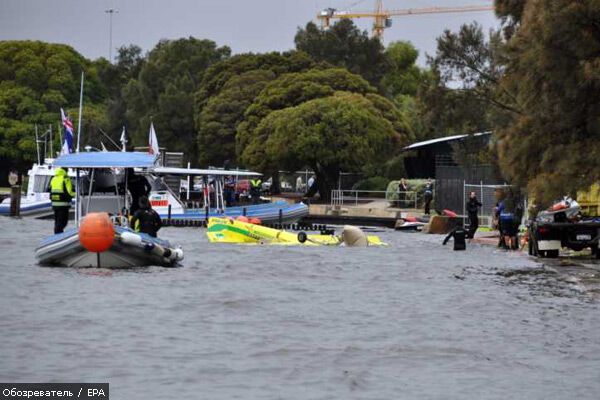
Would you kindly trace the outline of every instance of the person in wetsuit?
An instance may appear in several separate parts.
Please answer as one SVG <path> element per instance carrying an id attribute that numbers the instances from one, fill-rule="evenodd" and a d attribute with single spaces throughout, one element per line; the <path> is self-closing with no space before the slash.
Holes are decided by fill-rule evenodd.
<path id="1" fill-rule="evenodd" d="M 139 203 L 142 196 L 148 196 L 151 190 L 151 186 L 145 177 L 135 174 L 133 168 L 129 168 L 127 171 L 127 186 L 132 198 L 132 201 L 130 209 L 130 214 L 133 215 L 138 209 Z"/>
<path id="2" fill-rule="evenodd" d="M 145 233 L 153 237 L 157 237 L 157 231 L 162 227 L 162 222 L 160 217 L 157 212 L 153 210 L 147 196 L 143 196 L 139 198 L 139 207 L 131 219 L 130 226 L 137 232 Z"/>
<path id="3" fill-rule="evenodd" d="M 467 236 L 469 238 L 474 238 L 475 233 L 478 228 L 478 210 L 483 204 L 478 200 L 475 192 L 471 192 L 469 200 L 467 203 L 466 207 L 469 219 L 469 228 Z"/>
<path id="4" fill-rule="evenodd" d="M 465 240 L 466 236 L 466 232 L 463 227 L 459 226 L 451 231 L 446 237 L 443 242 L 443 245 L 446 245 L 450 238 L 454 238 L 454 246 L 453 250 L 457 251 L 458 250 L 466 250 L 466 242 Z"/>

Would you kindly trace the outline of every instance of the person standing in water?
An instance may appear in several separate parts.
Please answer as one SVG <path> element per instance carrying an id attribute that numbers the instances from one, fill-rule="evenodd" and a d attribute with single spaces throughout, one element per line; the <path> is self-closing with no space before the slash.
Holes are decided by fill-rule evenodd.
<path id="1" fill-rule="evenodd" d="M 478 200 L 475 192 L 470 192 L 470 196 L 468 201 L 466 205 L 467 212 L 469 220 L 469 228 L 468 232 L 467 237 L 473 239 L 478 227 L 478 212 L 479 208 L 483 204 Z"/>

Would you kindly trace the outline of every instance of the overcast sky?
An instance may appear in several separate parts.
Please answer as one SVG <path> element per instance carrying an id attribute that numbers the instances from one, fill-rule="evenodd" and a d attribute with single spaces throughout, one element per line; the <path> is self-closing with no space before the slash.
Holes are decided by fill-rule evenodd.
<path id="1" fill-rule="evenodd" d="M 298 27 L 314 19 L 319 10 L 327 7 L 360 11 L 373 9 L 375 0 L 339 0 L 0 0 L 0 40 L 31 39 L 68 44 L 88 58 L 108 57 L 109 41 L 109 17 L 104 10 L 113 7 L 119 11 L 113 18 L 113 49 L 122 45 L 137 44 L 145 51 L 149 50 L 162 38 L 173 39 L 190 36 L 214 40 L 219 45 L 229 45 L 234 53 L 249 52 L 282 51 L 294 48 L 293 39 Z M 420 50 L 420 63 L 424 65 L 424 53 L 435 53 L 435 39 L 447 28 L 456 31 L 461 24 L 476 20 L 487 30 L 500 24 L 491 11 L 473 13 L 426 15 L 394 18 L 393 27 L 386 30 L 384 39 L 385 44 L 395 40 L 409 40 Z M 385 8 L 392 9 L 434 6 L 491 5 L 492 0 L 388 0 L 383 2 Z M 372 19 L 356 21 L 361 28 L 370 30 Z M 350 8 L 353 3 L 360 3 Z"/>

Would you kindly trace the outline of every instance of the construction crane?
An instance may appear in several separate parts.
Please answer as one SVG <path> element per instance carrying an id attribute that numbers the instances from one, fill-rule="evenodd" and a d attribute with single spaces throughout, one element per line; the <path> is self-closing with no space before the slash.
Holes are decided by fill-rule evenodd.
<path id="1" fill-rule="evenodd" d="M 374 18 L 373 31 L 373 36 L 383 40 L 383 30 L 392 26 L 392 17 L 428 14 L 451 13 L 476 12 L 495 10 L 492 5 L 479 5 L 451 7 L 437 7 L 415 8 L 392 10 L 384 10 L 382 0 L 376 0 L 374 12 L 339 11 L 333 8 L 327 8 L 320 12 L 317 17 L 321 22 L 321 27 L 325 29 L 329 28 L 331 19 Z"/>

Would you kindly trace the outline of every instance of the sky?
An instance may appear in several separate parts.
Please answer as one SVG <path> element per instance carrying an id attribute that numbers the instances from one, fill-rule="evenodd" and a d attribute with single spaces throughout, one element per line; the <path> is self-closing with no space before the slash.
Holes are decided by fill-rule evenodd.
<path id="1" fill-rule="evenodd" d="M 282 51 L 294 49 L 294 36 L 298 28 L 315 19 L 318 11 L 330 6 L 339 10 L 369 11 L 374 8 L 375 0 L 121 0 L 0 0 L 0 40 L 41 40 L 49 42 L 69 44 L 88 58 L 109 57 L 109 16 L 104 10 L 111 8 L 118 10 L 113 16 L 112 39 L 113 57 L 120 45 L 138 44 L 145 52 L 151 50 L 160 39 L 173 39 L 192 36 L 197 38 L 214 40 L 217 44 L 230 46 L 232 53 Z M 467 13 L 411 16 L 394 18 L 392 27 L 385 31 L 384 44 L 397 40 L 409 40 L 420 51 L 419 64 L 425 65 L 425 53 L 434 55 L 436 46 L 436 39 L 446 29 L 457 31 L 461 24 L 476 21 L 486 30 L 500 26 L 492 11 Z M 439 6 L 492 5 L 493 0 L 384 0 L 384 9 L 394 9 Z M 359 27 L 370 31 L 372 19 L 355 20 Z"/>

